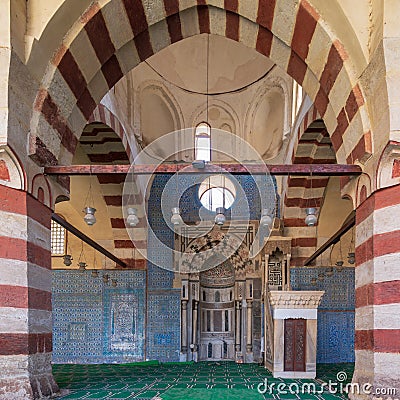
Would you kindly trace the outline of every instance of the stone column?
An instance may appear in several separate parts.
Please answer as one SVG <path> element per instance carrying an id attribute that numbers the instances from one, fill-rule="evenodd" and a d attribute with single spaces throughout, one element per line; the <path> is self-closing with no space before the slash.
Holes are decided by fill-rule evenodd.
<path id="1" fill-rule="evenodd" d="M 400 369 L 400 307 L 400 232 L 399 228 L 400 214 L 400 185 L 377 191 L 359 205 L 356 211 L 356 243 L 355 294 L 356 298 L 355 321 L 355 372 L 352 381 L 361 385 L 369 383 L 375 388 L 397 388 L 399 395 Z"/>
<path id="2" fill-rule="evenodd" d="M 247 337 L 246 350 L 248 353 L 252 352 L 252 316 L 252 300 L 248 299 L 247 302 Z"/>
<path id="3" fill-rule="evenodd" d="M 235 342 L 235 351 L 240 353 L 241 349 L 241 301 L 237 300 L 235 303 L 236 316 L 235 321 L 236 319 L 236 323 Z"/>
<path id="4" fill-rule="evenodd" d="M 186 300 L 182 300 L 181 303 L 181 352 L 185 354 L 186 356 L 188 348 L 187 343 L 187 305 L 188 301 Z"/>
<path id="5" fill-rule="evenodd" d="M 50 227 L 52 210 L 25 192 L 0 185 L 0 344 L 0 398 L 19 399 L 30 399 L 53 395 L 59 390 L 53 378 L 51 364 L 52 340 L 51 268 Z"/>

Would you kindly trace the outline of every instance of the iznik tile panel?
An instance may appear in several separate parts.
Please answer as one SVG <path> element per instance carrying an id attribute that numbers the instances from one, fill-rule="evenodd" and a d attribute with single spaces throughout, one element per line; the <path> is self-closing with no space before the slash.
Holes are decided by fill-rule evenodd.
<path id="1" fill-rule="evenodd" d="M 117 288 L 103 283 L 101 276 L 96 278 L 92 277 L 89 271 L 84 272 L 72 271 L 53 271 L 53 288 L 52 292 L 53 310 L 53 363 L 114 363 L 144 360 L 145 306 L 145 299 L 146 271 L 107 271 L 111 279 L 117 279 Z"/>
<path id="2" fill-rule="evenodd" d="M 147 335 L 147 358 L 153 360 L 158 360 L 162 362 L 175 361 L 179 361 L 180 341 L 180 289 L 172 289 L 165 291 L 153 291 L 148 293 L 148 312 Z"/>
<path id="3" fill-rule="evenodd" d="M 334 267 L 332 276 L 327 275 L 327 268 L 316 267 L 314 268 L 296 267 L 298 268 L 291 268 L 291 285 L 293 290 L 324 290 L 325 292 L 318 310 L 317 363 L 331 363 L 354 362 L 355 357 L 354 353 L 355 317 L 355 291 L 354 268 L 345 268 L 340 272 Z M 317 280 L 315 285 L 311 284 L 312 277 Z"/>

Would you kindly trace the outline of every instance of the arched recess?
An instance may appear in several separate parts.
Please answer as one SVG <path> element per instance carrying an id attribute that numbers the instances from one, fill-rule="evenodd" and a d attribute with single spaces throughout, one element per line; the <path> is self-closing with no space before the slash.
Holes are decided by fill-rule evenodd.
<path id="1" fill-rule="evenodd" d="M 183 117 L 178 103 L 170 91 L 158 82 L 146 81 L 138 87 L 137 101 L 135 103 L 139 109 L 137 111 L 140 116 L 139 120 L 138 129 L 141 134 L 142 145 L 146 146 L 165 134 L 179 130 L 183 125 Z M 163 158 L 163 149 L 161 147 L 156 153 Z M 180 144 L 176 143 L 174 148 L 178 149 Z"/>
<path id="2" fill-rule="evenodd" d="M 88 123 L 100 122 L 106 125 L 114 131 L 117 134 L 121 141 L 125 151 L 128 157 L 131 163 L 137 154 L 138 150 L 136 141 L 133 135 L 129 135 L 126 131 L 124 127 L 117 117 L 107 107 L 102 104 L 98 104 L 89 119 Z"/>
<path id="3" fill-rule="evenodd" d="M 264 160 L 268 160 L 274 158 L 280 150 L 286 137 L 289 132 L 288 109 L 289 98 L 288 91 L 284 89 L 285 84 L 281 85 L 274 85 L 267 80 L 266 86 L 259 90 L 247 113 L 247 119 L 245 137 L 248 142 L 255 148 Z"/>
<path id="4" fill-rule="evenodd" d="M 297 2 L 294 7 L 286 7 L 281 10 L 276 1 L 269 4 L 249 2 L 249 7 L 226 4 L 225 9 L 214 5 L 188 5 L 181 7 L 166 2 L 161 7 L 148 9 L 140 0 L 133 5 L 129 1 L 113 0 L 101 7 L 96 1 L 72 27 L 49 64 L 34 102 L 31 122 L 30 153 L 37 162 L 44 164 L 52 159 L 69 165 L 78 139 L 73 132 L 80 132 L 96 106 L 107 91 L 123 76 L 139 63 L 170 44 L 196 34 L 207 33 L 220 35 L 240 42 L 271 58 L 303 87 L 315 104 L 329 131 L 338 159 L 342 163 L 366 159 L 371 152 L 371 132 L 363 95 L 348 52 L 316 10 L 305 0 Z M 94 55 L 93 63 L 85 63 L 88 52 Z M 314 56 L 316 45 L 326 43 L 322 48 L 318 45 L 318 57 Z M 351 132 L 346 138 L 346 150 L 343 145 L 344 134 Z M 65 156 L 60 158 L 60 149 L 66 148 Z M 49 135 L 58 138 L 49 145 Z M 303 26 L 309 26 L 307 33 L 303 32 Z M 87 48 L 87 52 L 76 49 Z"/>
<path id="5" fill-rule="evenodd" d="M 133 244 L 128 234 L 123 216 L 122 203 L 122 196 L 125 176 L 120 174 L 111 174 L 109 175 L 101 175 L 91 178 L 98 180 L 102 196 L 106 205 L 111 226 L 113 238 L 113 252 L 118 258 L 126 260 L 129 267 L 140 268 L 144 268 L 145 264 L 144 259 L 140 257 L 140 253 L 136 252 L 134 260 Z M 126 136 L 121 132 L 117 133 L 109 126 L 101 122 L 92 122 L 86 126 L 80 138 L 80 146 L 92 164 L 130 164 L 129 156 L 127 152 L 130 148 L 128 144 L 122 140 Z M 140 240 L 135 241 L 135 245 L 140 247 L 140 252 L 145 253 L 147 249 L 146 230 L 142 222 L 135 227 L 135 234 L 137 238 L 141 237 L 144 240 Z M 135 197 L 138 202 L 142 200 L 139 192 Z"/>
<path id="6" fill-rule="evenodd" d="M 291 264 L 297 266 L 302 266 L 304 261 L 313 253 L 317 245 L 317 235 L 316 226 L 307 227 L 304 220 L 306 215 L 305 209 L 310 207 L 321 208 L 323 203 L 325 190 L 330 177 L 310 177 L 289 177 L 287 181 L 287 191 L 284 198 L 284 222 L 286 235 L 293 237 L 292 242 L 292 251 Z M 293 164 L 325 164 L 336 163 L 335 154 L 333 150 L 331 141 L 327 132 L 325 125 L 322 120 L 318 119 L 309 125 L 300 138 L 293 160 Z"/>
<path id="7" fill-rule="evenodd" d="M 239 279 L 245 279 L 247 273 L 254 273 L 254 267 L 249 257 L 249 248 L 234 234 L 224 234 L 217 230 L 213 230 L 201 237 L 196 238 L 189 242 L 182 257 L 181 263 L 182 271 L 188 272 L 193 271 L 197 272 L 203 270 L 206 259 L 202 253 L 203 252 L 211 250 L 208 254 L 207 259 L 209 260 L 215 258 L 219 260 L 229 259 L 235 270 L 235 276 Z M 226 246 L 219 246 L 216 251 L 212 250 L 222 241 L 226 242 Z"/>

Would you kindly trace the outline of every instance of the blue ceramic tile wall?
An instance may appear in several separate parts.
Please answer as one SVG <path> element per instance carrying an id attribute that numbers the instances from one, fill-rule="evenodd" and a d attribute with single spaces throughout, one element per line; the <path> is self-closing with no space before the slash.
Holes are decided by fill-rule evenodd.
<path id="1" fill-rule="evenodd" d="M 93 278 L 89 272 L 67 271 L 53 271 L 53 287 L 52 291 L 53 313 L 53 363 L 114 363 L 144 360 L 144 349 L 145 293 L 146 275 L 145 271 L 107 271 L 111 279 L 117 279 L 117 288 L 104 284 L 101 277 Z"/>
<path id="2" fill-rule="evenodd" d="M 173 264 L 173 252 L 161 246 L 161 242 L 171 249 L 174 245 L 174 234 L 169 222 L 171 208 L 176 206 L 178 196 L 174 197 L 174 193 L 187 188 L 179 201 L 179 205 L 183 219 L 188 222 L 196 222 L 199 218 L 199 211 L 202 206 L 198 195 L 199 183 L 207 177 L 198 175 L 179 175 L 179 181 L 178 190 L 172 190 L 172 195 L 166 196 L 162 208 L 161 203 L 163 191 L 172 175 L 156 175 L 153 181 L 149 198 L 148 211 L 150 229 L 148 233 L 148 254 L 157 266 L 148 261 L 147 334 L 147 358 L 153 358 L 162 361 L 175 361 L 179 360 L 180 336 L 180 291 L 173 288 L 173 282 L 174 274 L 168 270 Z M 244 192 L 237 190 L 238 195 L 231 209 L 227 213 L 227 218 L 230 219 L 230 211 L 237 219 L 241 219 L 241 212 L 244 204 L 250 205 L 250 219 L 259 219 L 261 212 L 261 200 L 253 177 L 244 175 L 236 177 L 236 185 L 240 185 Z M 276 182 L 274 178 L 268 184 L 273 185 L 272 190 L 266 191 L 273 200 L 276 189 Z M 208 211 L 203 208 L 205 218 L 212 220 L 216 215 L 212 212 Z M 167 269 L 158 267 L 165 265 Z M 175 188 L 175 181 L 171 186 Z M 164 208 L 165 215 L 161 212 Z"/>
<path id="3" fill-rule="evenodd" d="M 345 268 L 340 272 L 334 267 L 332 276 L 326 276 L 327 268 L 291 268 L 291 284 L 293 290 L 325 290 L 318 313 L 317 363 L 326 363 L 354 362 L 354 340 L 355 328 L 354 324 L 355 292 L 354 268 Z M 310 283 L 312 278 L 316 278 L 317 282 L 314 286 Z M 320 274 L 324 274 L 323 280 L 319 279 Z"/>
<path id="4" fill-rule="evenodd" d="M 169 289 L 171 290 L 149 291 L 147 299 L 147 358 L 157 360 L 164 362 L 179 360 L 180 342 L 180 289 Z"/>

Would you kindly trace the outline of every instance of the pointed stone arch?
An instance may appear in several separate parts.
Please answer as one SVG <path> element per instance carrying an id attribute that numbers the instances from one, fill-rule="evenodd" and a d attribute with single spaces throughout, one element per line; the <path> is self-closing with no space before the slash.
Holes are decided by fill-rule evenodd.
<path id="1" fill-rule="evenodd" d="M 363 95 L 348 52 L 314 7 L 305 0 L 297 1 L 290 7 L 285 7 L 282 1 L 276 0 L 267 3 L 263 1 L 246 1 L 239 7 L 238 2 L 225 2 L 223 7 L 211 0 L 209 5 L 202 1 L 180 4 L 176 2 L 160 1 L 150 9 L 143 1 L 112 0 L 103 5 L 95 1 L 71 28 L 56 53 L 50 61 L 33 105 L 33 112 L 30 124 L 30 154 L 38 164 L 45 164 L 50 160 L 69 164 L 78 139 L 75 133 L 80 131 L 105 93 L 128 72 L 139 63 L 169 45 L 190 36 L 205 33 L 220 35 L 238 41 L 270 58 L 300 84 L 314 102 L 329 131 L 339 162 L 364 161 L 372 151 L 371 132 Z M 351 148 L 343 147 L 343 137 L 347 134 Z M 318 46 L 318 58 L 315 54 L 317 43 L 326 43 L 325 47 Z M 48 138 L 49 133 L 56 138 L 50 144 Z M 89 53 L 94 62 L 85 62 Z M 61 160 L 60 153 L 62 148 L 66 149 Z M 88 51 L 77 51 L 83 47 Z"/>

